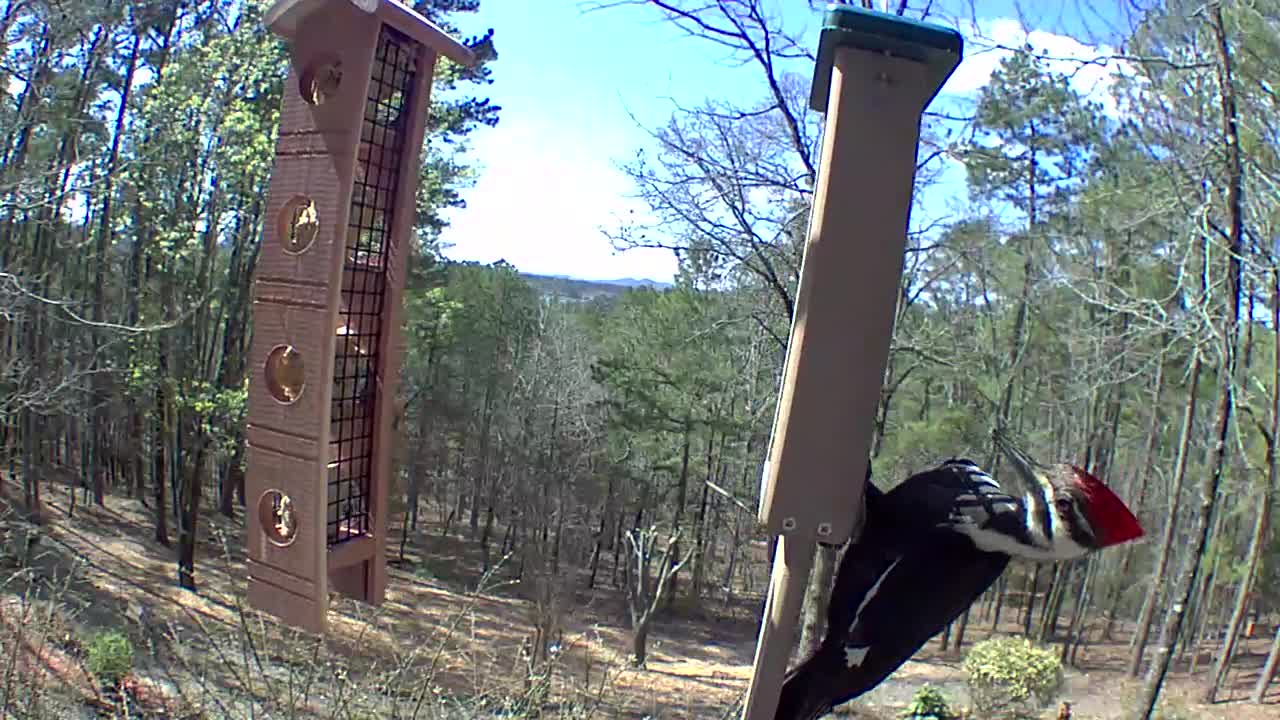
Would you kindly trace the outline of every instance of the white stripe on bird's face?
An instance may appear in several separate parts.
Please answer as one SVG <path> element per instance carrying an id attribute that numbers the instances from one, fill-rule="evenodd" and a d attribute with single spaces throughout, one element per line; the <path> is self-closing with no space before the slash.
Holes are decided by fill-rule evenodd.
<path id="1" fill-rule="evenodd" d="M 996 552 L 1033 561 L 1057 562 L 1079 558 L 1087 554 L 1090 550 L 1076 542 L 1067 528 L 1067 521 L 1063 519 L 1051 495 L 1049 501 L 1030 492 L 1024 496 L 1024 520 L 1027 542 L 1008 534 L 974 524 L 956 525 L 954 529 L 970 538 L 978 549 L 988 552 Z M 1043 528 L 1036 519 L 1042 507 L 1047 510 L 1048 526 Z"/>

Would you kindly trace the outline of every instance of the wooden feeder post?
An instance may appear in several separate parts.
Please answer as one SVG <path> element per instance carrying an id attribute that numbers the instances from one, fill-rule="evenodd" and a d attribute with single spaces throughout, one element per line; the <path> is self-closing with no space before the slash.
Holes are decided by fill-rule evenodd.
<path id="1" fill-rule="evenodd" d="M 290 42 L 291 68 L 286 84 L 254 294 L 247 428 L 249 604 L 299 628 L 319 633 L 325 630 L 330 590 L 375 605 L 383 601 L 386 584 L 386 546 L 392 421 L 400 356 L 400 307 L 416 201 L 420 156 L 435 63 L 441 55 L 468 66 L 476 61 L 469 49 L 396 0 L 279 0 L 265 13 L 267 27 Z"/>
<path id="2" fill-rule="evenodd" d="M 922 113 L 961 60 L 964 39 L 953 30 L 847 5 L 829 7 L 822 30 L 810 100 L 811 109 L 826 113 L 821 158 L 777 412 L 762 482 L 759 520 L 778 539 L 743 720 L 774 720 L 781 682 L 794 646 L 796 625 L 817 544 L 842 545 L 861 529 L 868 450 L 888 356 L 903 265 Z"/>

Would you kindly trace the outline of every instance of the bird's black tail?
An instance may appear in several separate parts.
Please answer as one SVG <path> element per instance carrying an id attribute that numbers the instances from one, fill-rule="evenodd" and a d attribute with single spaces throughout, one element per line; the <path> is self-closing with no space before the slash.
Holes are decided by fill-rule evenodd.
<path id="1" fill-rule="evenodd" d="M 819 670 L 828 664 L 825 655 L 831 652 L 824 646 L 788 673 L 781 688 L 777 710 L 773 720 L 817 720 L 832 710 L 830 702 L 832 695 L 826 686 L 828 678 Z"/>
<path id="2" fill-rule="evenodd" d="M 829 644 L 830 636 L 815 652 L 786 674 L 780 693 L 778 706 L 773 720 L 817 720 L 833 710 L 833 700 L 837 695 L 832 683 L 839 678 L 839 672 L 843 667 L 843 652 L 841 643 Z M 886 494 L 872 482 L 872 465 L 868 457 L 865 479 L 864 502 L 868 511 L 873 511 Z M 843 567 L 862 555 L 849 556 L 846 552 L 846 558 L 842 564 L 842 571 L 847 581 L 864 577 L 866 573 L 853 573 Z M 835 618 L 841 624 L 840 616 L 828 614 L 828 624 Z M 874 578 L 864 578 L 868 582 L 874 582 Z"/>

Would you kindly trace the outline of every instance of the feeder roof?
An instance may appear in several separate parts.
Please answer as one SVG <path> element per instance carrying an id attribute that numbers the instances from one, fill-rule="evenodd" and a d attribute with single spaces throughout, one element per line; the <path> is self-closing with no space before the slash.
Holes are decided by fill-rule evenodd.
<path id="1" fill-rule="evenodd" d="M 432 22 L 398 0 L 276 0 L 265 14 L 264 22 L 274 33 L 292 39 L 305 18 L 316 12 L 322 12 L 329 4 L 349 2 L 364 12 L 377 15 L 381 20 L 434 50 L 439 54 L 466 66 L 473 66 L 477 59 L 470 49 L 449 35 Z"/>
<path id="2" fill-rule="evenodd" d="M 819 112 L 826 111 L 836 47 L 847 47 L 894 56 L 923 63 L 930 68 L 936 87 L 926 100 L 926 106 L 960 62 L 963 55 L 964 41 L 960 33 L 951 28 L 849 5 L 830 5 L 821 32 L 810 97 L 810 108 Z"/>

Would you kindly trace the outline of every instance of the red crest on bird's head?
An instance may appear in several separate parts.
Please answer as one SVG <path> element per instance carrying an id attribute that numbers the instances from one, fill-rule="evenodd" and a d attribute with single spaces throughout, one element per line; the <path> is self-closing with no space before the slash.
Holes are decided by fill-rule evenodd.
<path id="1" fill-rule="evenodd" d="M 1074 483 L 1084 501 L 1083 505 L 1100 547 L 1106 547 L 1134 540 L 1143 536 L 1145 532 L 1134 515 L 1123 501 L 1100 480 L 1088 472 L 1072 464 Z"/>

